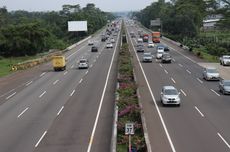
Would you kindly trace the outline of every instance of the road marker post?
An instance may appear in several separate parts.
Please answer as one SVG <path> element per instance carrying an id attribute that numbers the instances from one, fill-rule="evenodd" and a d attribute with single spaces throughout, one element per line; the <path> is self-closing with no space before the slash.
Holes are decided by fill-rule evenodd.
<path id="1" fill-rule="evenodd" d="M 134 123 L 126 123 L 125 126 L 125 135 L 129 135 L 129 148 L 128 146 L 129 152 L 132 152 L 131 136 L 132 135 L 134 135 Z"/>

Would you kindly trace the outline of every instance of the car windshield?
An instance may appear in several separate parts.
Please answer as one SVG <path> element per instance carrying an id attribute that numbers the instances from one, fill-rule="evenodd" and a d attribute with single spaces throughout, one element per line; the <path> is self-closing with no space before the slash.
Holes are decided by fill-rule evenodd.
<path id="1" fill-rule="evenodd" d="M 223 59 L 230 59 L 230 56 L 224 56 Z"/>
<path id="2" fill-rule="evenodd" d="M 152 56 L 149 52 L 148 54 L 144 54 L 145 57 L 151 57 Z"/>
<path id="3" fill-rule="evenodd" d="M 86 63 L 86 60 L 80 60 L 80 63 Z"/>
<path id="4" fill-rule="evenodd" d="M 230 81 L 224 81 L 224 85 L 226 86 L 230 86 Z"/>
<path id="5" fill-rule="evenodd" d="M 178 94 L 177 90 L 173 89 L 165 89 L 165 90 L 164 94 L 167 95 L 178 95 Z"/>
<path id="6" fill-rule="evenodd" d="M 168 54 L 164 54 L 163 57 L 168 58 L 172 57 Z"/>
<path id="7" fill-rule="evenodd" d="M 216 69 L 207 69 L 207 73 L 218 73 Z"/>

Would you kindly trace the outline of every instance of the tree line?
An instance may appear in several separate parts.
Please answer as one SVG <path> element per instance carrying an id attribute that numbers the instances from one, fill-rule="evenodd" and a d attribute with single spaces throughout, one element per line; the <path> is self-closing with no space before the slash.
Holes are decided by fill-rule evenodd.
<path id="1" fill-rule="evenodd" d="M 86 7 L 81 8 L 80 5 L 63 5 L 62 10 L 58 11 L 44 12 L 29 12 L 20 10 L 18 11 L 13 11 L 9 12 L 6 7 L 0 8 L 0 56 L 8 57 L 13 56 L 29 56 L 48 51 L 50 49 L 63 49 L 68 46 L 68 45 L 77 41 L 84 37 L 93 33 L 101 28 L 106 25 L 107 21 L 115 18 L 111 13 L 101 11 L 98 7 L 97 9 L 94 4 L 90 3 L 85 6 Z M 68 27 L 67 22 L 75 20 L 87 20 L 88 24 L 88 32 L 68 32 Z"/>

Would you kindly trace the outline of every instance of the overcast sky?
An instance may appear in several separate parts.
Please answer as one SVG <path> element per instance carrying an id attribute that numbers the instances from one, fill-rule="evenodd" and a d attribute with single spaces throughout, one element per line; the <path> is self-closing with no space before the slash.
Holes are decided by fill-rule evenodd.
<path id="1" fill-rule="evenodd" d="M 129 11 L 140 10 L 144 8 L 148 5 L 157 0 L 0 0 L 0 7 L 6 6 L 9 11 L 16 10 L 38 11 L 51 11 L 53 10 L 58 11 L 62 9 L 62 5 L 65 4 L 69 4 L 73 5 L 80 4 L 81 7 L 83 7 L 88 3 L 93 3 L 99 8 L 104 11 Z"/>

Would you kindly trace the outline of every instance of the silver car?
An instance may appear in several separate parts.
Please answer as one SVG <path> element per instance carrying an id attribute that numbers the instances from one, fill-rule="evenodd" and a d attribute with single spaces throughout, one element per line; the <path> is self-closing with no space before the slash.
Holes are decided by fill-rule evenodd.
<path id="1" fill-rule="evenodd" d="M 220 75 L 216 68 L 212 67 L 207 67 L 209 68 L 205 68 L 205 70 L 203 72 L 203 78 L 206 80 L 219 80 Z"/>
<path id="2" fill-rule="evenodd" d="M 165 86 L 162 88 L 161 95 L 161 101 L 164 107 L 164 105 L 166 105 L 170 104 L 171 105 L 175 105 L 180 106 L 181 101 L 180 98 L 180 92 L 178 92 L 176 88 L 173 86 Z"/>
<path id="3" fill-rule="evenodd" d="M 230 94 L 230 80 L 221 80 L 219 84 L 220 93 L 221 92 L 224 94 Z"/>
<path id="4" fill-rule="evenodd" d="M 145 62 L 152 62 L 152 60 L 153 58 L 151 53 L 149 52 L 145 53 L 143 55 L 142 61 Z"/>
<path id="5" fill-rule="evenodd" d="M 83 58 L 81 59 L 80 60 L 78 66 L 79 69 L 88 69 L 89 66 L 88 61 L 89 60 Z"/>

